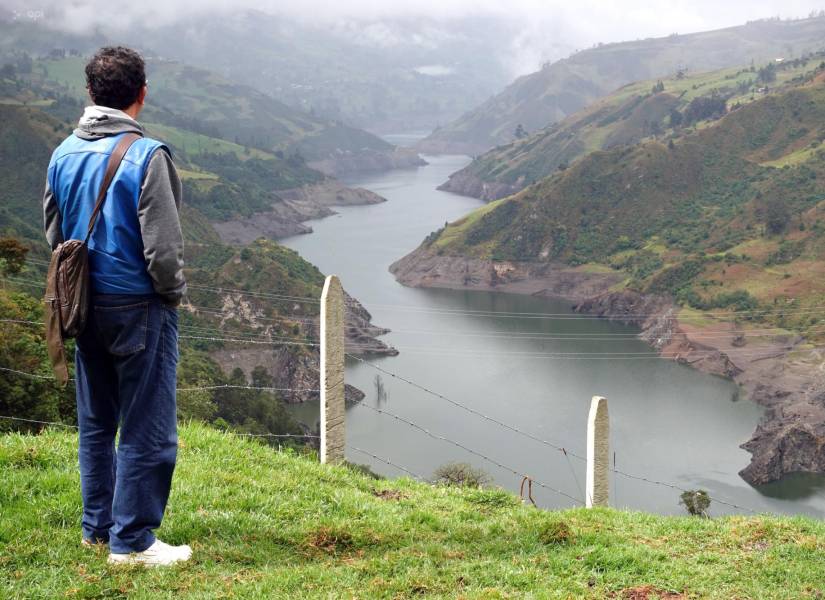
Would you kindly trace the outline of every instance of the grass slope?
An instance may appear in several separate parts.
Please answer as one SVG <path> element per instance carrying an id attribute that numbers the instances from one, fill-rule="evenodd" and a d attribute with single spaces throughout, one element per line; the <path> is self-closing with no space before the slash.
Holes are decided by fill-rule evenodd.
<path id="1" fill-rule="evenodd" d="M 480 181 L 487 185 L 481 192 L 482 199 L 489 200 L 509 195 L 553 173 L 592 151 L 603 150 L 622 145 L 632 145 L 644 140 L 677 138 L 708 123 L 703 118 L 698 124 L 688 123 L 673 129 L 670 115 L 673 110 L 685 115 L 693 99 L 717 96 L 726 100 L 728 108 L 741 106 L 769 94 L 781 93 L 813 79 L 822 68 L 825 52 L 820 52 L 808 58 L 764 66 L 726 69 L 710 72 L 667 77 L 628 84 L 559 122 L 522 139 L 492 149 L 452 176 L 459 183 L 469 175 L 478 187 Z M 769 69 L 776 77 L 769 85 L 759 81 L 759 71 Z M 805 160 L 805 154 L 801 154 L 771 166 L 798 163 Z M 655 87 L 660 81 L 663 89 L 658 92 Z"/>
<path id="2" fill-rule="evenodd" d="M 505 491 L 434 487 L 409 480 L 375 480 L 351 468 L 319 465 L 313 458 L 281 453 L 252 441 L 231 437 L 198 425 L 181 427 L 179 462 L 172 495 L 160 536 L 172 543 L 192 543 L 194 563 L 169 569 L 152 570 L 107 566 L 105 551 L 80 548 L 80 509 L 74 433 L 49 431 L 39 436 L 0 436 L 0 463 L 5 474 L 0 483 L 0 584 L 4 598 L 403 598 L 416 596 L 455 598 L 819 598 L 825 589 L 825 524 L 805 518 L 735 517 L 712 519 L 663 517 L 610 510 L 546 512 L 525 505 Z"/>
<path id="3" fill-rule="evenodd" d="M 569 58 L 546 65 L 542 70 L 519 78 L 500 93 L 458 119 L 433 132 L 422 144 L 443 148 L 463 149 L 476 153 L 513 140 L 516 127 L 520 124 L 531 133 L 574 113 L 619 87 L 632 82 L 671 75 L 681 69 L 698 72 L 757 62 L 761 63 L 779 57 L 791 58 L 822 49 L 825 17 L 790 21 L 759 21 L 740 26 L 706 32 L 601 45 L 575 54 Z"/>

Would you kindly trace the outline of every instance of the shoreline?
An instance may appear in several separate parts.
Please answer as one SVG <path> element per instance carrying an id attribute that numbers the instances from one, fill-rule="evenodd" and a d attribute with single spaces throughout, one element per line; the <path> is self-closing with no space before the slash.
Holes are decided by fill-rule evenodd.
<path id="1" fill-rule="evenodd" d="M 738 327 L 731 323 L 694 315 L 679 317 L 678 312 L 685 312 L 669 298 L 615 289 L 623 277 L 614 271 L 561 265 L 513 262 L 439 255 L 424 245 L 391 265 L 389 269 L 399 283 L 412 287 L 440 287 L 448 289 L 490 291 L 566 300 L 573 303 L 573 310 L 635 325 L 641 329 L 638 337 L 652 346 L 659 354 L 708 374 L 719 375 L 736 383 L 745 398 L 764 408 L 764 413 L 750 439 L 740 446 L 751 454 L 751 461 L 738 474 L 751 485 L 770 483 L 794 472 L 825 473 L 825 350 L 805 343 L 801 336 L 792 333 L 768 334 L 756 327 Z"/>

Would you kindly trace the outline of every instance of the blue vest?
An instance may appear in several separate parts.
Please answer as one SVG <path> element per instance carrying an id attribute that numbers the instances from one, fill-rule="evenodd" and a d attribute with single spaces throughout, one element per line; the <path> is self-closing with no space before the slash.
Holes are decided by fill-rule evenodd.
<path id="1" fill-rule="evenodd" d="M 139 295 L 154 294 L 154 289 L 147 269 L 138 214 L 138 201 L 146 169 L 154 151 L 163 146 L 160 142 L 147 138 L 139 138 L 130 147 L 108 189 L 107 196 L 88 245 L 91 286 L 93 293 Z M 122 134 L 89 141 L 71 134 L 54 152 L 48 168 L 48 180 L 62 218 L 62 234 L 64 239 L 85 239 L 89 220 L 102 182 L 108 159 Z"/>

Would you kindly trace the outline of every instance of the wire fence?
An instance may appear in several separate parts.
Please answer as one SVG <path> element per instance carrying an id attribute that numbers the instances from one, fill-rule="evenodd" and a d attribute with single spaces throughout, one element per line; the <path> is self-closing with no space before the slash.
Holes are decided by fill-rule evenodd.
<path id="1" fill-rule="evenodd" d="M 427 427 L 403 416 L 365 403 L 357 404 L 358 408 L 371 411 L 438 441 L 447 443 L 514 475 L 539 486 L 578 505 L 584 504 L 584 494 L 571 459 L 586 461 L 585 457 L 568 449 L 565 445 L 542 438 L 526 430 L 435 391 L 352 353 L 369 347 L 351 343 L 347 357 L 507 431 L 545 446 L 561 453 L 566 461 L 578 493 L 578 498 L 544 481 L 530 477 L 522 470 L 507 464 L 458 440 L 432 431 Z M 319 347 L 320 342 L 316 336 L 301 340 L 263 331 L 238 331 L 239 325 L 233 323 L 234 331 L 195 325 L 183 324 L 179 338 L 185 341 L 274 347 L 279 346 Z M 631 352 L 451 352 L 447 349 L 409 347 L 404 352 L 455 356 L 540 358 L 552 360 L 629 360 L 655 358 L 669 360 L 681 357 L 685 353 Z M 621 341 L 637 335 L 616 333 L 595 335 L 497 331 L 481 334 L 494 339 L 565 342 Z M 416 307 L 375 304 L 385 309 L 446 315 L 566 320 L 602 317 L 564 313 L 503 313 L 488 311 L 436 309 L 420 310 Z M 234 294 L 267 302 L 319 304 L 318 298 L 303 297 L 198 285 L 189 285 L 194 290 L 217 294 Z M 233 390 L 286 393 L 319 393 L 320 389 L 220 384 L 197 386 L 183 386 L 176 388 L 179 393 Z M 616 468 L 615 460 L 610 472 L 626 479 L 683 492 L 692 491 L 674 483 L 632 473 Z M 378 461 L 420 480 L 425 478 L 406 467 L 368 450 L 349 445 L 348 449 Z M 315 434 L 292 434 L 227 432 L 236 435 L 256 438 L 319 439 Z M 255 316 L 261 322 L 315 324 L 315 317 Z M 47 426 L 77 428 L 68 424 L 0 415 L 0 419 Z M 0 367 L 0 371 L 13 375 L 41 380 L 54 380 L 53 376 Z M 218 317 L 237 318 L 225 311 L 190 304 L 184 306 L 188 311 L 198 311 Z M 781 328 L 752 329 L 742 335 L 754 337 L 788 334 Z M 738 357 L 764 357 L 766 353 L 748 349 L 729 349 L 725 353 Z M 734 509 L 754 513 L 758 511 L 713 495 L 710 500 Z M 43 322 L 21 319 L 0 319 L 0 323 L 19 325 L 43 326 Z M 725 317 L 741 318 L 747 315 L 764 315 L 767 311 L 727 311 Z M 689 353 L 692 359 L 719 355 L 719 350 L 694 350 Z M 408 334 L 435 335 L 452 335 L 447 331 L 407 330 Z M 797 314 L 824 314 L 825 306 L 798 310 Z M 726 330 L 705 330 L 706 336 L 730 336 L 734 331 Z M 7 279 L 12 282 L 43 287 L 43 283 L 11 278 Z M 649 318 L 657 315 L 640 313 L 636 315 L 621 315 L 625 319 Z M 784 315 L 794 311 L 776 309 Z M 666 314 L 665 319 L 677 318 Z"/>

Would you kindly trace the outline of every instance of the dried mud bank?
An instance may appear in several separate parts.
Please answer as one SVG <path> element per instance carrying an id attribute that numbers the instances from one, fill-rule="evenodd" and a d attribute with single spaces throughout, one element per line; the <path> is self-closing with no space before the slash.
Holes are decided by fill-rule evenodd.
<path id="1" fill-rule="evenodd" d="M 560 298 L 571 301 L 575 310 L 635 325 L 641 329 L 639 337 L 650 344 L 661 354 L 705 372 L 729 378 L 739 385 L 744 396 L 764 407 L 766 411 L 752 436 L 742 447 L 751 453 L 751 463 L 739 473 L 751 485 L 767 484 L 793 472 L 825 473 L 825 349 L 809 346 L 798 336 L 745 335 L 731 323 L 713 322 L 713 336 L 703 333 L 703 328 L 675 317 L 678 309 L 669 298 L 628 291 L 610 291 L 621 278 L 612 272 L 591 272 L 562 265 L 521 263 L 457 257 L 441 256 L 422 246 L 389 267 L 397 280 L 406 286 L 488 290 Z"/>

